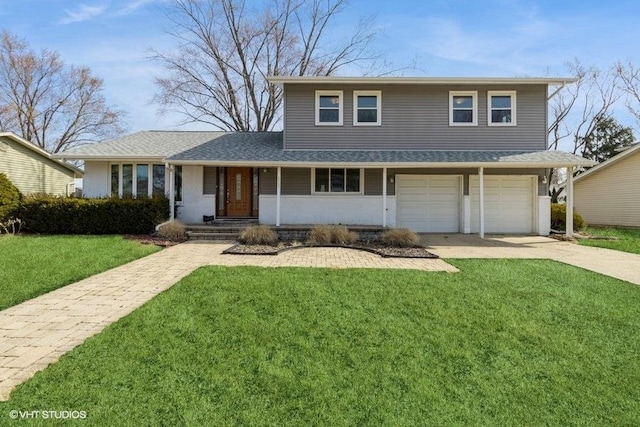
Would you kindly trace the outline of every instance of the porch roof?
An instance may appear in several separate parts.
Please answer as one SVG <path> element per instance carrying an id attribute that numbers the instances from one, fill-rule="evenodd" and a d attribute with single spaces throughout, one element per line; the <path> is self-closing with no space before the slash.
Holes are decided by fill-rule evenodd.
<path id="1" fill-rule="evenodd" d="M 565 152 L 557 151 L 499 151 L 477 150 L 473 151 L 417 150 L 283 150 L 282 145 L 282 134 L 278 132 L 255 132 L 251 133 L 228 133 L 166 158 L 167 162 L 174 164 L 190 164 L 228 166 L 233 165 L 268 167 L 282 166 L 287 167 L 297 166 L 301 167 L 320 166 L 392 167 L 447 167 L 542 168 L 576 166 L 593 166 L 594 162 Z"/>

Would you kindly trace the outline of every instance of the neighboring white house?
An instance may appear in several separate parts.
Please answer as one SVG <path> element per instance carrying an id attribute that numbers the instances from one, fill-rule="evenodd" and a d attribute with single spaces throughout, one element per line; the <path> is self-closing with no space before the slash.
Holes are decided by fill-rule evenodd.
<path id="1" fill-rule="evenodd" d="M 188 223 L 202 223 L 204 215 L 220 218 L 256 218 L 265 225 L 334 223 L 406 227 L 423 232 L 549 234 L 550 224 L 550 203 L 544 179 L 546 169 L 590 166 L 594 163 L 569 153 L 546 150 L 548 86 L 570 83 L 574 79 L 523 78 L 360 78 L 338 77 L 274 77 L 269 80 L 284 90 L 283 132 L 188 132 L 156 131 L 140 132 L 102 143 L 83 146 L 60 154 L 60 158 L 85 160 L 84 195 L 90 197 L 133 195 L 144 196 L 164 192 L 177 202 L 179 219 Z"/>
<path id="2" fill-rule="evenodd" d="M 60 160 L 52 158 L 50 154 L 28 141 L 10 132 L 0 132 L 0 173 L 4 173 L 22 194 L 46 193 L 56 195 L 73 195 L 75 190 L 74 179 L 82 177 L 83 173 L 80 169 Z"/>
<path id="3" fill-rule="evenodd" d="M 636 143 L 622 152 L 590 169 L 574 179 L 574 186 L 575 208 L 590 225 L 599 225 L 629 227 L 640 227 L 640 143 Z"/>

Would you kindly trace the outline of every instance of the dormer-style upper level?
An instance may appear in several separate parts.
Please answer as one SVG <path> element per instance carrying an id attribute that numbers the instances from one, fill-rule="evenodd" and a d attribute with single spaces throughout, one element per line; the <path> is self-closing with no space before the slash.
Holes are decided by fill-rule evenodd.
<path id="1" fill-rule="evenodd" d="M 270 77 L 271 82 L 282 86 L 284 99 L 284 149 L 289 150 L 513 150 L 541 151 L 546 149 L 549 86 L 559 86 L 576 80 L 568 78 L 404 78 L 300 77 Z"/>

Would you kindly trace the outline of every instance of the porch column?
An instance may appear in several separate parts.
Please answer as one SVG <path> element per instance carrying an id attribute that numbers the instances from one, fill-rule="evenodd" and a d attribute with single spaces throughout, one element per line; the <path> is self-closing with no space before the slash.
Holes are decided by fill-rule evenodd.
<path id="1" fill-rule="evenodd" d="M 573 177 L 574 167 L 566 167 L 567 179 L 567 183 L 565 187 L 566 195 L 566 236 L 570 238 L 573 234 L 573 213 L 574 209 L 573 188 Z"/>
<path id="2" fill-rule="evenodd" d="M 383 168 L 382 185 L 382 226 L 385 227 L 387 226 L 387 168 L 385 167 Z"/>
<path id="3" fill-rule="evenodd" d="M 170 214 L 170 221 L 175 221 L 175 172 L 174 167 L 166 163 L 164 168 L 169 171 L 169 192 Z"/>
<path id="4" fill-rule="evenodd" d="M 485 211 L 484 213 L 484 168 L 480 166 L 479 171 L 479 237 L 484 240 Z"/>
<path id="5" fill-rule="evenodd" d="M 280 226 L 281 208 L 281 166 L 277 167 L 277 173 L 276 194 L 276 226 Z"/>

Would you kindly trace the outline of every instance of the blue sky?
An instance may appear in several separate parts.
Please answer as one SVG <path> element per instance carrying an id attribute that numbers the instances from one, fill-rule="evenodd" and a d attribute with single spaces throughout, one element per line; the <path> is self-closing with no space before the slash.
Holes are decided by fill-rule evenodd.
<path id="1" fill-rule="evenodd" d="M 565 63 L 577 57 L 584 63 L 606 67 L 618 60 L 630 60 L 640 65 L 640 4 L 639 0 L 597 1 L 588 0 L 576 1 L 476 0 L 470 1 L 420 0 L 352 0 L 349 8 L 339 21 L 334 31 L 339 35 L 357 21 L 359 16 L 373 14 L 380 29 L 378 45 L 390 61 L 399 66 L 416 61 L 418 70 L 404 71 L 404 75 L 447 76 L 566 76 Z M 157 107 L 150 102 L 155 92 L 154 78 L 164 71 L 156 64 L 148 60 L 150 48 L 165 50 L 174 46 L 174 40 L 165 33 L 168 23 L 162 12 L 165 0 L 0 0 L 0 16 L 3 28 L 26 40 L 35 48 L 47 48 L 58 51 L 68 64 L 89 66 L 95 74 L 103 78 L 107 101 L 126 111 L 129 132 L 147 129 L 208 129 L 203 125 L 175 126 L 179 119 L 176 115 L 157 116 Z"/>

